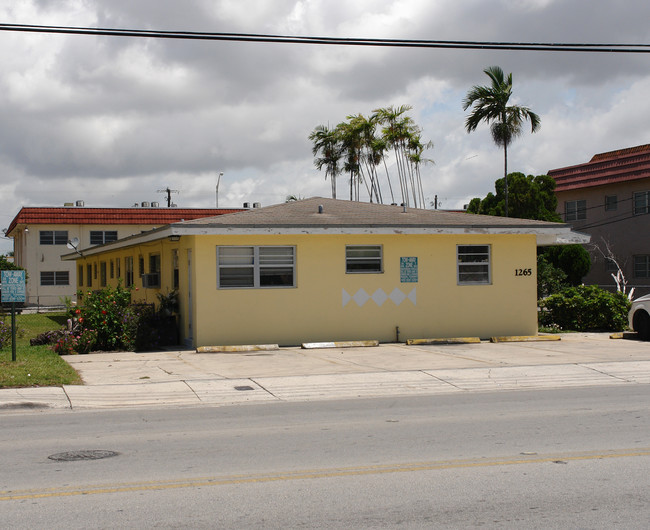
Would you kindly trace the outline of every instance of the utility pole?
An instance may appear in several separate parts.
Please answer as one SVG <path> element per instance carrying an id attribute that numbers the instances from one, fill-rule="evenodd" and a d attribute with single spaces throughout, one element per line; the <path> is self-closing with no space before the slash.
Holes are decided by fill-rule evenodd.
<path id="1" fill-rule="evenodd" d="M 174 193 L 179 193 L 179 190 L 173 190 L 168 187 L 165 189 L 158 190 L 158 193 L 165 193 L 167 196 L 167 208 L 171 207 L 171 194 Z"/>

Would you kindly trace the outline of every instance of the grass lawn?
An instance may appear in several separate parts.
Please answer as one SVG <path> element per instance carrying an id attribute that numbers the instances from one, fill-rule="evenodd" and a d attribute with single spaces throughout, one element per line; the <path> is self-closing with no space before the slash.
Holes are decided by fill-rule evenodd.
<path id="1" fill-rule="evenodd" d="M 17 329 L 24 331 L 16 340 L 16 362 L 12 361 L 11 340 L 0 351 L 0 388 L 36 386 L 59 386 L 65 384 L 82 384 L 79 375 L 47 345 L 37 346 L 29 346 L 29 340 L 42 332 L 62 328 L 66 322 L 66 315 L 62 312 L 57 313 L 21 314 L 16 316 Z M 0 320 L 7 322 L 10 326 L 11 319 L 10 315 L 1 315 Z"/>

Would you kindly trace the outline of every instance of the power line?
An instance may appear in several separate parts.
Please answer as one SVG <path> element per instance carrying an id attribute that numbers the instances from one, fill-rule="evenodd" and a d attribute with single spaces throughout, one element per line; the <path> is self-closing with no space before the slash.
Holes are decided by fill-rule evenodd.
<path id="1" fill-rule="evenodd" d="M 143 30 L 135 29 L 105 28 L 19 24 L 0 24 L 0 31 L 106 36 L 170 39 L 272 43 L 308 44 L 350 46 L 402 47 L 415 48 L 466 49 L 525 51 L 620 53 L 650 53 L 650 44 L 640 43 L 553 43 L 446 40 L 383 39 L 363 38 L 348 38 L 313 36 L 276 35 L 268 34 L 176 31 Z"/>

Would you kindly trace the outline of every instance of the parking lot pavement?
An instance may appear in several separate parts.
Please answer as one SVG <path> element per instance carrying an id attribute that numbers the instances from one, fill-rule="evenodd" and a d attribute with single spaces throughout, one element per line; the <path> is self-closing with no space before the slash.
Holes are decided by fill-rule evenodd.
<path id="1" fill-rule="evenodd" d="M 624 339 L 612 340 L 607 333 L 562 334 L 562 341 L 429 345 L 382 344 L 376 347 L 330 348 L 316 349 L 282 348 L 278 350 L 230 353 L 197 353 L 192 350 L 162 351 L 141 353 L 125 352 L 98 353 L 64 357 L 79 372 L 85 384 L 81 386 L 0 390 L 0 410 L 26 410 L 32 408 L 104 408 L 109 407 L 220 404 L 282 400 L 307 400 L 418 394 L 426 394 L 600 385 L 650 384 L 650 343 Z"/>

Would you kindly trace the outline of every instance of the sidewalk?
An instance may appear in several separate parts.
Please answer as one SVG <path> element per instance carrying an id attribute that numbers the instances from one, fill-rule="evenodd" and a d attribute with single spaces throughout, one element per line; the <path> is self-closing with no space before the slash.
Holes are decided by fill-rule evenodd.
<path id="1" fill-rule="evenodd" d="M 509 390 L 650 383 L 650 343 L 623 339 L 611 340 L 608 334 L 562 334 L 562 341 L 418 346 L 399 344 L 383 344 L 377 347 L 317 349 L 283 348 L 279 350 L 232 353 L 197 353 L 192 350 L 139 353 L 125 352 L 102 353 L 64 357 L 80 374 L 85 382 L 84 386 L 8 389 L 0 390 L 0 412 L 36 409 L 90 409 L 157 406 L 216 405 L 272 401 L 301 401 L 363 397 L 394 396 Z"/>

